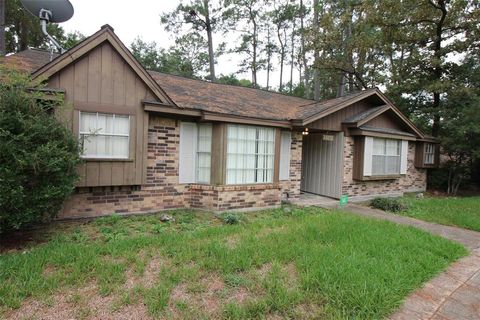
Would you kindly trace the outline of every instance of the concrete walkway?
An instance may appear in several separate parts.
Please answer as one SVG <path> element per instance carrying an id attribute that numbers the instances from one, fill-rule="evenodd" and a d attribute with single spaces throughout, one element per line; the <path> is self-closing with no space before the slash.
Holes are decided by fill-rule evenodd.
<path id="1" fill-rule="evenodd" d="M 400 224 L 413 226 L 463 244 L 470 251 L 470 255 L 455 262 L 444 272 L 440 274 L 407 297 L 400 309 L 389 318 L 392 320 L 418 320 L 422 319 L 449 320 L 461 320 L 480 319 L 480 233 L 455 227 L 445 226 L 427 222 L 407 217 L 396 215 L 354 204 L 350 204 L 342 210 L 355 214 L 390 221 Z"/>

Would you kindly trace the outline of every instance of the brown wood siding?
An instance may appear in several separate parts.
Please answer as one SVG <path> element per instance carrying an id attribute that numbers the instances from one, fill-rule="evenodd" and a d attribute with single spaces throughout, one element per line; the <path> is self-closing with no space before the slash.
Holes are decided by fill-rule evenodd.
<path id="1" fill-rule="evenodd" d="M 367 110 L 371 106 L 369 102 L 365 101 L 360 101 L 355 103 L 348 107 L 342 109 L 327 116 L 309 124 L 308 127 L 312 129 L 315 129 L 331 131 L 342 131 L 342 122 L 346 119 Z"/>
<path id="2" fill-rule="evenodd" d="M 79 111 L 126 114 L 130 114 L 130 157 L 127 161 L 87 160 L 77 168 L 81 178 L 77 185 L 86 187 L 101 186 L 137 185 L 143 184 L 145 178 L 146 158 L 146 147 L 148 131 L 148 115 L 143 109 L 141 101 L 145 99 L 151 99 L 154 95 L 145 84 L 109 43 L 105 42 L 82 57 L 74 63 L 66 67 L 50 78 L 47 86 L 65 89 L 66 93 L 65 98 L 69 107 L 63 108 L 61 114 L 74 134 L 78 135 Z"/>
<path id="3" fill-rule="evenodd" d="M 381 128 L 397 129 L 398 130 L 410 132 L 411 131 L 398 116 L 393 113 L 395 112 L 390 111 L 386 111 L 373 119 L 364 124 L 366 125 Z"/>

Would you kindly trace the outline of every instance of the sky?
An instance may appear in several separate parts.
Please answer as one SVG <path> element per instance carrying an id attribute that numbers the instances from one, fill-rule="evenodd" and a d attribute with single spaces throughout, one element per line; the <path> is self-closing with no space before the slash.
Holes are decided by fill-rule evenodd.
<path id="1" fill-rule="evenodd" d="M 70 0 L 74 8 L 74 15 L 69 21 L 59 24 L 68 32 L 78 31 L 87 36 L 88 36 L 99 30 L 101 26 L 107 23 L 112 26 L 119 37 L 128 47 L 137 36 L 140 36 L 144 41 L 149 42 L 155 41 L 160 47 L 167 48 L 174 44 L 174 39 L 164 29 L 160 22 L 160 14 L 173 11 L 180 2 L 179 0 L 137 0 L 133 1 L 109 0 Z M 219 58 L 216 68 L 216 74 L 229 74 L 238 71 L 239 57 L 231 54 Z M 237 38 L 236 36 L 226 37 L 222 35 L 215 35 L 214 44 L 224 40 L 233 47 Z M 260 72 L 257 76 L 260 85 L 266 85 L 266 72 Z M 278 86 L 279 75 L 278 70 L 271 74 L 272 83 Z M 237 76 L 240 78 L 251 79 L 251 75 L 248 73 Z M 284 81 L 288 81 L 289 72 L 285 72 Z M 298 71 L 295 71 L 296 79 L 298 79 Z M 289 65 L 284 67 L 289 70 Z"/>

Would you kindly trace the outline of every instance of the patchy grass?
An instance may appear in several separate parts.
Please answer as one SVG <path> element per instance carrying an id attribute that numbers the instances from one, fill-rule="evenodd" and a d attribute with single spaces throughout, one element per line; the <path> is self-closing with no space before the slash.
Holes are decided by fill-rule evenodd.
<path id="1" fill-rule="evenodd" d="M 47 230 L 49 238 L 45 243 L 16 252 L 0 255 L 0 317 L 13 318 L 19 316 L 45 318 L 51 316 L 63 318 L 117 318 L 127 314 L 140 318 L 229 318 L 234 319 L 275 317 L 337 319 L 342 318 L 377 319 L 388 315 L 399 305 L 405 296 L 466 252 L 461 246 L 413 228 L 400 226 L 387 222 L 367 219 L 338 212 L 326 212 L 321 209 L 289 207 L 240 215 L 237 224 L 226 224 L 221 217 L 206 212 L 184 211 L 173 212 L 176 222 L 160 223 L 158 215 L 125 217 L 113 216 L 80 223 L 57 223 L 53 225 L 56 231 Z"/>
<path id="2" fill-rule="evenodd" d="M 405 197 L 402 200 L 409 205 L 409 209 L 398 214 L 400 214 L 427 221 L 447 225 L 456 226 L 477 231 L 480 231 L 480 197 L 427 197 L 423 198 Z"/>

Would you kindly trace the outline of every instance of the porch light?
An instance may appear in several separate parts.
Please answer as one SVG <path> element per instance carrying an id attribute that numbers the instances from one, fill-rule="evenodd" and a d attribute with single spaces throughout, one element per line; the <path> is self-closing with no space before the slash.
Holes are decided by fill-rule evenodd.
<path id="1" fill-rule="evenodd" d="M 305 128 L 303 132 L 302 130 L 302 135 L 306 136 L 307 135 L 309 134 L 308 129 L 309 128 Z"/>

